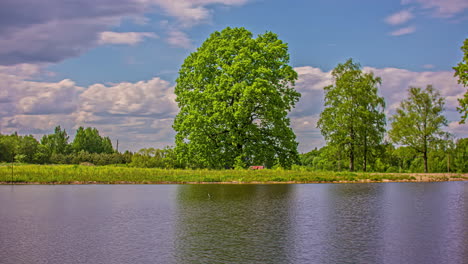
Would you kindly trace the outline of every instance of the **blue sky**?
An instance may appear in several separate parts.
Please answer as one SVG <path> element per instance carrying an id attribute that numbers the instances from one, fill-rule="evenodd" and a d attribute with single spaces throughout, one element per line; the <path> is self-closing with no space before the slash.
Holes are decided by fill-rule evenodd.
<path id="1" fill-rule="evenodd" d="M 0 3 L 0 107 L 0 132 L 41 135 L 52 132 L 55 125 L 63 125 L 72 136 L 77 126 L 95 126 L 103 134 L 119 140 L 124 149 L 137 150 L 143 147 L 162 147 L 173 143 L 172 121 L 177 111 L 173 91 L 178 70 L 185 57 L 195 50 L 212 32 L 227 27 L 245 27 L 256 35 L 269 31 L 277 33 L 281 39 L 289 44 L 292 65 L 299 73 L 297 89 L 304 95 L 291 116 L 292 126 L 298 137 L 300 151 L 307 151 L 316 146 L 322 146 L 325 142 L 315 126 L 323 101 L 322 87 L 331 83 L 329 71 L 348 58 L 358 61 L 366 71 L 372 71 L 384 80 L 380 90 L 387 102 L 387 112 L 390 116 L 404 97 L 408 86 L 422 86 L 433 84 L 447 98 L 446 113 L 451 125 L 446 129 L 458 137 L 468 137 L 468 127 L 457 124 L 459 114 L 455 111 L 457 100 L 466 91 L 454 80 L 452 67 L 462 59 L 460 48 L 464 39 L 468 37 L 468 0 L 337 1 L 196 0 L 83 0 L 74 2 L 55 0 L 5 0 Z"/>
<path id="2" fill-rule="evenodd" d="M 170 81 L 175 80 L 178 69 L 186 56 L 193 51 L 214 31 L 229 27 L 244 27 L 256 34 L 260 34 L 269 31 L 277 33 L 281 39 L 289 44 L 292 66 L 313 66 L 328 71 L 351 56 L 363 65 L 375 67 L 396 67 L 416 71 L 428 70 L 423 65 L 433 65 L 432 70 L 450 70 L 461 58 L 460 45 L 468 35 L 468 22 L 466 9 L 448 18 L 436 16 L 435 10 L 421 8 L 418 4 L 403 5 L 398 1 L 264 1 L 257 0 L 233 7 L 215 5 L 210 8 L 212 14 L 209 20 L 184 30 L 192 44 L 190 48 L 184 48 L 164 42 L 165 26 L 161 25 L 161 20 L 177 24 L 174 18 L 157 13 L 144 15 L 149 20 L 146 25 L 139 25 L 127 19 L 120 25 L 110 28 L 117 32 L 153 32 L 161 37 L 153 39 L 147 39 L 136 45 L 106 45 L 92 49 L 78 57 L 70 58 L 50 68 L 58 74 L 57 78 L 72 78 L 82 85 L 100 82 L 136 81 L 150 78 L 158 74 Z M 390 15 L 410 9 L 414 17 L 407 22 L 395 25 L 384 22 Z M 414 33 L 392 37 L 391 32 L 408 27 L 414 27 Z"/>

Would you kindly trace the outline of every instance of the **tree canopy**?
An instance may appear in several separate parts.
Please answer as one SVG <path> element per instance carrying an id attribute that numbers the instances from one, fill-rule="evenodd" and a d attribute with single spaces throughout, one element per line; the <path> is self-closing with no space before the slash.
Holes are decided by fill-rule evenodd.
<path id="1" fill-rule="evenodd" d="M 289 64 L 288 44 L 282 42 L 275 33 L 269 32 L 253 37 L 252 33 L 244 28 L 227 28 L 219 32 L 215 32 L 194 52 L 187 57 L 180 69 L 175 92 L 180 111 L 176 117 L 173 126 L 176 132 L 176 152 L 179 159 L 201 167 L 221 168 L 230 167 L 244 167 L 249 165 L 262 164 L 270 166 L 275 162 L 284 167 L 288 167 L 298 160 L 297 143 L 287 114 L 294 106 L 301 95 L 293 88 L 298 75 Z"/>
<path id="2" fill-rule="evenodd" d="M 75 152 L 84 151 L 90 153 L 113 153 L 114 151 L 109 137 L 101 137 L 98 130 L 96 128 L 92 128 L 88 127 L 88 128 L 79 127 L 76 133 L 74 141 L 72 143 L 72 147 Z"/>
<path id="3" fill-rule="evenodd" d="M 463 57 L 462 61 L 455 67 L 454 68 L 455 72 L 455 76 L 458 76 L 458 82 L 463 85 L 463 86 L 468 87 L 468 38 L 464 40 L 464 44 L 461 48 L 464 54 Z M 468 116 L 468 90 L 467 90 L 463 98 L 458 99 L 460 105 L 457 109 L 462 115 L 460 123 L 463 124 L 466 120 Z"/>
<path id="4" fill-rule="evenodd" d="M 45 146 L 50 150 L 51 154 L 66 154 L 70 152 L 70 147 L 69 149 L 68 141 L 69 137 L 65 129 L 62 130 L 60 126 L 56 126 L 58 127 L 55 127 L 54 134 L 44 135 L 41 140 L 41 144 Z"/>
<path id="5" fill-rule="evenodd" d="M 335 83 L 324 88 L 325 92 L 325 108 L 321 114 L 317 125 L 320 129 L 328 144 L 337 147 L 339 156 L 343 151 L 349 158 L 349 167 L 350 171 L 355 171 L 355 159 L 359 156 L 363 163 L 363 170 L 366 170 L 368 157 L 373 147 L 377 146 L 382 140 L 385 129 L 385 115 L 383 111 L 385 104 L 384 98 L 378 95 L 378 85 L 381 84 L 381 78 L 373 76 L 373 73 L 363 73 L 359 64 L 350 59 L 343 64 L 340 64 L 331 72 Z"/>
<path id="6" fill-rule="evenodd" d="M 405 100 L 401 102 L 400 106 L 392 117 L 391 129 L 388 134 L 394 143 L 408 146 L 412 148 L 423 155 L 425 173 L 428 172 L 428 154 L 431 144 L 447 136 L 447 133 L 442 130 L 442 127 L 447 125 L 447 119 L 442 114 L 444 107 L 445 101 L 438 91 L 433 88 L 432 85 L 428 85 L 425 90 L 415 87 L 410 87 L 408 91 L 409 97 Z"/>

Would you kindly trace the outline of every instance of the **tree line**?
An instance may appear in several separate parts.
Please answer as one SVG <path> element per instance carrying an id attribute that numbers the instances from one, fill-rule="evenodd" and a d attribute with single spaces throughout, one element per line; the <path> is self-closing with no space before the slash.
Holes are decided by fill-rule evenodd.
<path id="1" fill-rule="evenodd" d="M 428 84 L 424 89 L 420 87 L 408 87 L 408 97 L 402 101 L 394 114 L 390 118 L 391 123 L 390 130 L 386 131 L 386 117 L 384 113 L 385 103 L 384 99 L 378 95 L 378 87 L 382 82 L 381 78 L 369 73 L 362 72 L 360 65 L 351 59 L 343 64 L 339 64 L 332 72 L 334 83 L 324 88 L 325 94 L 325 108 L 321 114 L 317 125 L 328 144 L 323 148 L 302 155 L 302 164 L 315 169 L 342 170 L 346 166 L 349 170 L 397 172 L 468 172 L 468 138 L 460 139 L 455 141 L 450 134 L 442 129 L 448 125 L 448 121 L 443 114 L 445 101 L 436 88 Z M 464 54 L 463 60 L 454 69 L 458 82 L 464 86 L 468 86 L 468 38 L 462 47 Z M 467 117 L 468 90 L 459 101 L 460 106 L 456 109 L 462 114 L 460 124 L 464 123 Z M 384 142 L 385 133 L 388 137 Z"/>
<path id="2" fill-rule="evenodd" d="M 449 123 L 443 114 L 445 100 L 433 86 L 429 85 L 423 89 L 419 87 L 409 87 L 407 98 L 402 101 L 395 114 L 390 117 L 391 123 L 390 131 L 386 131 L 386 116 L 384 112 L 385 104 L 384 98 L 378 95 L 378 86 L 382 81 L 380 77 L 375 76 L 371 73 L 363 73 L 359 64 L 350 59 L 343 64 L 339 64 L 332 72 L 334 83 L 324 88 L 325 94 L 325 108 L 320 115 L 318 126 L 327 143 L 327 147 L 322 159 L 329 154 L 328 159 L 337 161 L 336 170 L 340 170 L 344 160 L 346 157 L 346 165 L 350 171 L 360 170 L 368 172 L 368 166 L 372 165 L 372 169 L 396 171 L 395 165 L 383 156 L 398 156 L 398 152 L 408 153 L 407 149 L 414 153 L 413 158 L 421 158 L 424 172 L 435 171 L 440 171 L 440 169 L 433 169 L 434 165 L 429 169 L 431 160 L 429 156 L 434 151 L 444 150 L 447 154 L 446 171 L 450 171 L 450 163 L 449 146 L 454 145 L 451 139 L 451 135 L 442 129 Z M 405 148 L 399 147 L 396 152 L 389 147 L 382 147 L 390 143 L 384 143 L 384 137 L 387 132 L 389 142 Z M 452 149 L 462 156 L 463 143 L 457 144 L 458 148 Z M 464 172 L 464 166 L 456 163 L 460 170 Z M 386 160 L 387 165 L 374 164 Z M 419 170 L 418 166 L 413 164 L 412 170 Z M 362 163 L 357 166 L 356 161 Z M 400 165 L 398 172 L 402 169 Z M 465 154 L 464 159 L 468 158 Z"/>
<path id="3" fill-rule="evenodd" d="M 110 137 L 102 137 L 96 128 L 90 128 L 78 127 L 73 141 L 69 141 L 69 137 L 67 132 L 58 125 L 52 134 L 44 135 L 39 141 L 31 135 L 22 136 L 15 133 L 8 135 L 0 134 L 0 162 L 8 162 L 42 164 L 81 164 L 86 163 L 89 165 L 114 165 L 119 164 L 137 167 L 156 168 L 181 168 L 182 166 L 176 159 L 173 147 L 166 147 L 162 149 L 148 148 L 144 148 L 135 153 L 128 151 L 122 153 L 113 148 Z"/>
<path id="4" fill-rule="evenodd" d="M 147 168 L 197 168 L 197 163 L 183 163 L 178 160 L 174 148 L 169 146 L 162 149 L 154 148 L 144 148 L 134 153 L 129 151 L 121 153 L 112 148 L 111 152 L 109 148 L 110 138 L 99 136 L 99 131 L 94 128 L 79 128 L 78 131 L 90 131 L 87 133 L 77 132 L 78 139 L 70 142 L 66 130 L 58 126 L 52 134 L 44 135 L 39 142 L 31 135 L 21 136 L 16 133 L 9 135 L 0 135 L 0 162 L 13 162 L 43 164 L 81 164 L 85 162 L 97 165 L 114 165 L 118 164 L 127 166 Z M 407 146 L 396 147 L 387 141 L 369 150 L 366 170 L 372 172 L 424 172 L 424 161 L 417 151 Z M 431 144 L 431 150 L 428 156 L 429 172 L 468 172 L 468 138 L 455 140 L 451 139 L 437 141 L 437 144 Z M 299 155 L 300 159 L 292 168 L 319 171 L 341 171 L 349 169 L 349 160 L 336 145 L 328 145 Z M 356 170 L 363 171 L 365 162 L 359 151 L 356 154 Z M 99 142 L 99 137 L 101 143 L 87 144 L 91 142 Z M 86 139 L 86 133 L 92 140 Z M 281 166 L 274 164 L 273 168 Z"/>
<path id="5" fill-rule="evenodd" d="M 275 33 L 267 32 L 254 38 L 252 33 L 244 28 L 229 28 L 215 32 L 195 51 L 186 58 L 180 69 L 175 88 L 176 100 L 180 109 L 173 126 L 176 133 L 175 151 L 178 159 L 189 166 L 213 168 L 244 168 L 252 165 L 277 166 L 289 168 L 304 161 L 304 155 L 298 155 L 296 137 L 290 126 L 289 113 L 301 96 L 294 88 L 297 74 L 289 64 L 288 45 L 281 41 Z M 450 141 L 451 135 L 443 130 L 448 123 L 443 114 L 445 101 L 435 87 L 409 87 L 407 99 L 403 100 L 394 115 L 390 117 L 391 127 L 388 132 L 384 98 L 378 95 L 378 89 L 384 80 L 372 73 L 364 73 L 359 64 L 350 59 L 332 70 L 333 84 L 325 87 L 325 106 L 317 125 L 325 139 L 327 144 L 320 158 L 328 164 L 336 161 L 336 166 L 326 166 L 331 170 L 387 170 L 394 165 L 376 166 L 376 162 L 385 162 L 381 149 L 390 144 L 410 149 L 422 163 L 422 170 L 426 172 L 433 171 L 432 157 L 434 151 Z M 467 86 L 468 39 L 462 48 L 465 53 L 464 60 L 453 69 L 461 84 Z M 466 94 L 458 109 L 462 116 L 462 123 L 466 117 Z M 415 162 L 412 168 L 420 171 Z"/>
<path id="6" fill-rule="evenodd" d="M 401 146 L 397 147 L 388 142 L 384 142 L 377 147 L 373 148 L 371 154 L 368 158 L 368 163 L 366 171 L 371 172 L 405 173 L 414 172 L 425 172 L 424 160 L 422 156 L 412 148 L 405 146 Z M 468 137 L 456 140 L 443 140 L 431 146 L 431 150 L 428 155 L 428 172 L 435 173 L 468 173 Z M 321 148 L 316 148 L 309 152 L 300 155 L 303 169 L 318 171 L 340 171 L 349 170 L 349 159 L 339 154 L 340 150 L 333 146 L 328 145 Z M 358 156 L 357 162 L 355 170 L 360 171 L 364 171 L 362 156 Z"/>
<path id="7" fill-rule="evenodd" d="M 445 100 L 434 86 L 409 87 L 407 96 L 390 118 L 390 128 L 388 132 L 384 98 L 379 96 L 378 89 L 384 80 L 372 73 L 363 72 L 359 64 L 351 59 L 336 66 L 332 73 L 333 83 L 325 88 L 325 105 L 317 125 L 326 141 L 326 146 L 304 154 L 298 154 L 296 137 L 290 125 L 288 114 L 302 96 L 294 88 L 298 75 L 289 64 L 288 46 L 270 31 L 254 38 L 252 33 L 244 28 L 229 28 L 215 32 L 195 51 L 186 58 L 180 69 L 175 88 L 176 101 L 180 109 L 173 124 L 176 135 L 174 148 L 168 147 L 163 149 L 147 148 L 134 153 L 120 153 L 113 148 L 109 137 L 101 137 L 95 128 L 79 128 L 73 141 L 69 144 L 67 132 L 58 126 L 53 134 L 44 136 L 39 142 L 31 136 L 0 135 L 0 161 L 13 162 L 54 163 L 71 163 L 90 162 L 97 165 L 114 164 L 128 164 L 132 166 L 170 168 L 202 168 L 219 169 L 246 168 L 253 165 L 263 165 L 269 168 L 289 168 L 299 166 L 311 170 L 401 172 L 408 171 L 443 172 L 467 172 L 467 139 L 454 140 L 444 129 L 448 122 L 443 115 Z M 465 53 L 463 60 L 454 69 L 460 84 L 468 86 L 468 39 L 462 48 Z M 462 115 L 461 124 L 466 118 L 468 92 L 460 101 L 458 110 Z"/>
<path id="8" fill-rule="evenodd" d="M 88 162 L 99 165 L 125 163 L 129 163 L 131 157 L 130 153 L 126 153 L 122 154 L 115 151 L 109 137 L 102 137 L 96 128 L 89 128 L 78 127 L 74 140 L 69 143 L 69 137 L 65 129 L 57 126 L 52 134 L 44 135 L 39 141 L 31 135 L 21 136 L 16 133 L 9 135 L 0 134 L 0 162 L 13 162 L 26 163 L 47 164 L 51 163 L 56 164 L 78 164 L 84 162 Z"/>

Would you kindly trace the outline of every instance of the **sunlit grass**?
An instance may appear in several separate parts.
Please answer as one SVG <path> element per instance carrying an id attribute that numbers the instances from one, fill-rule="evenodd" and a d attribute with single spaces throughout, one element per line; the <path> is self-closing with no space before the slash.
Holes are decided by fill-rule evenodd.
<path id="1" fill-rule="evenodd" d="M 7 183 L 27 183 L 60 184 L 87 183 L 135 183 L 139 184 L 162 183 L 199 183 L 203 182 L 218 183 L 222 182 L 231 183 L 256 183 L 277 182 L 282 183 L 295 182 L 299 183 L 316 182 L 355 182 L 378 181 L 387 180 L 392 181 L 415 180 L 415 178 L 407 174 L 380 174 L 360 173 L 338 172 L 317 172 L 294 170 L 195 170 L 161 169 L 135 168 L 116 166 L 93 166 L 71 165 L 18 165 L 4 164 L 0 166 L 0 182 Z"/>

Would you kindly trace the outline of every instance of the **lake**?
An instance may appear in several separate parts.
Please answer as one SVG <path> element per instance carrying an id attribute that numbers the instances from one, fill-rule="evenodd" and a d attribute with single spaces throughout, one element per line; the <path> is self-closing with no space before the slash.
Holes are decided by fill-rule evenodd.
<path id="1" fill-rule="evenodd" d="M 261 263 L 468 263 L 468 182 L 439 182 L 435 183 L 405 183 L 254 185 L 50 185 L 0 186 L 0 264 L 33 263 Z"/>

